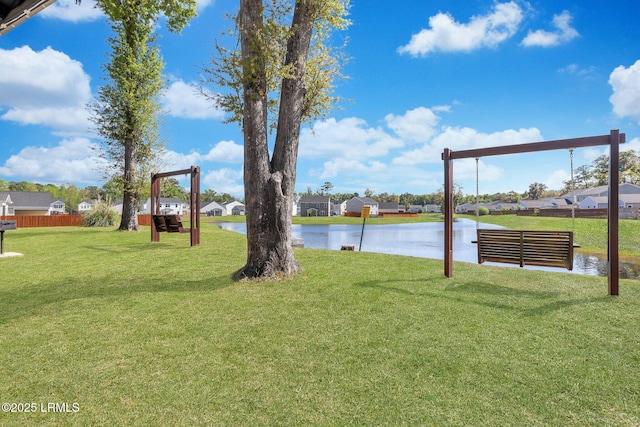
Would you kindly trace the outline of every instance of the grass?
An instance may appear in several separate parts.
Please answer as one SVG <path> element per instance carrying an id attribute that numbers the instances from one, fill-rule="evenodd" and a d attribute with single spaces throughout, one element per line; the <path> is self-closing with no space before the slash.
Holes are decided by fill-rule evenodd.
<path id="1" fill-rule="evenodd" d="M 24 253 L 25 257 L 0 259 L 0 395 L 2 402 L 78 403 L 77 413 L 0 413 L 0 425 L 407 425 L 489 425 L 638 426 L 640 420 L 640 282 L 621 280 L 621 296 L 607 297 L 606 278 L 455 263 L 455 278 L 443 278 L 441 261 L 370 253 L 300 249 L 295 254 L 305 271 L 283 281 L 233 282 L 230 276 L 245 263 L 244 236 L 203 224 L 201 246 L 190 248 L 187 235 L 162 235 L 160 243 L 151 244 L 149 233 L 127 233 L 85 228 L 22 229 L 6 233 L 5 250 Z"/>

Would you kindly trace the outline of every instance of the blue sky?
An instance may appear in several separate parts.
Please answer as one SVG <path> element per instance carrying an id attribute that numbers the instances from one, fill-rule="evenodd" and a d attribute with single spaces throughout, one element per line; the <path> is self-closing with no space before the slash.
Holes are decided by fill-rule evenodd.
<path id="1" fill-rule="evenodd" d="M 296 190 L 300 192 L 332 182 L 335 192 L 431 193 L 443 186 L 443 167 L 439 156 L 444 148 L 463 149 L 607 134 L 614 127 L 628 135 L 624 149 L 640 149 L 640 2 L 628 0 L 487 1 L 481 0 L 434 2 L 419 0 L 352 0 L 349 29 L 339 36 L 348 38 L 346 51 L 351 59 L 343 71 L 350 79 L 338 82 L 336 94 L 346 100 L 324 119 L 302 129 Z M 91 101 L 103 79 L 102 65 L 107 59 L 110 29 L 91 0 L 83 0 L 79 7 L 74 0 L 61 0 L 0 38 L 0 180 L 102 186 L 103 182 L 95 151 L 96 135 L 92 134 L 85 105 Z M 203 0 L 198 3 L 199 16 L 178 36 L 159 29 L 168 85 L 162 101 L 166 113 L 162 130 L 167 149 L 164 170 L 176 170 L 199 164 L 202 170 L 202 187 L 242 197 L 242 134 L 237 124 L 222 124 L 224 114 L 198 95 L 201 67 L 211 59 L 215 38 L 230 26 L 224 15 L 235 12 L 236 0 Z M 552 189 L 559 189 L 570 174 L 569 152 L 549 152 L 484 158 L 480 160 L 480 193 L 526 191 L 531 182 L 542 182 Z M 475 193 L 475 160 L 454 162 L 454 179 L 469 194 Z M 574 167 L 589 163 L 607 147 L 575 150 Z"/>

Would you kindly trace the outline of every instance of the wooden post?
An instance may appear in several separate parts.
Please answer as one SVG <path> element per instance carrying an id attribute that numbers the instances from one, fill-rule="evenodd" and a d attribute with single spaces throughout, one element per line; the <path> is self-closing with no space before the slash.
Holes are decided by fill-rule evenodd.
<path id="1" fill-rule="evenodd" d="M 151 242 L 159 242 L 160 240 L 159 232 L 156 229 L 153 217 L 159 214 L 160 192 L 160 178 L 155 174 L 151 174 L 151 192 L 150 205 L 151 219 Z"/>
<path id="2" fill-rule="evenodd" d="M 449 278 L 453 276 L 452 266 L 453 262 L 453 211 L 454 207 L 453 192 L 453 166 L 451 156 L 451 150 L 445 148 L 442 157 L 444 161 L 444 272 L 445 276 Z"/>
<path id="3" fill-rule="evenodd" d="M 199 204 L 200 192 L 200 168 L 192 165 L 191 170 L 191 176 L 190 185 L 191 189 L 190 194 L 190 238 L 191 246 L 199 245 L 200 241 L 200 208 Z"/>
<path id="4" fill-rule="evenodd" d="M 613 129 L 610 133 L 609 179 L 608 218 L 608 287 L 609 295 L 619 295 L 619 192 L 619 149 L 620 137 L 618 129 Z"/>

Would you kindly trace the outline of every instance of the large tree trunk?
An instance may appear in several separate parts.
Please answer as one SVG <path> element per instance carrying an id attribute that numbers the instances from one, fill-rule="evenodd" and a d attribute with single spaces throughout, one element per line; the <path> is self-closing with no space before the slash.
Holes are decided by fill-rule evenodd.
<path id="1" fill-rule="evenodd" d="M 138 231 L 139 227 L 137 213 L 139 205 L 138 196 L 136 190 L 136 174 L 137 156 L 135 146 L 132 142 L 125 143 L 124 158 L 124 189 L 122 211 L 121 222 L 118 230 L 127 231 Z"/>
<path id="2" fill-rule="evenodd" d="M 265 65 L 258 38 L 262 28 L 262 0 L 241 0 L 239 16 L 243 64 L 245 75 L 244 96 L 244 177 L 247 232 L 247 263 L 238 273 L 238 277 L 268 277 L 291 274 L 298 270 L 291 246 L 291 220 L 295 189 L 296 168 L 300 128 L 303 110 L 305 68 L 313 27 L 313 0 L 297 1 L 292 24 L 295 30 L 288 43 L 285 63 L 294 65 L 293 78 L 283 79 L 277 130 L 273 159 L 269 161 L 267 119 L 267 87 Z"/>

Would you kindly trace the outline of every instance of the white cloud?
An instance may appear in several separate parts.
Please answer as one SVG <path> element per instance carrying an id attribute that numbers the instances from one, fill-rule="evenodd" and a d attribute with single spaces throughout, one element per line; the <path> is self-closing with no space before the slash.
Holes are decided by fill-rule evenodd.
<path id="1" fill-rule="evenodd" d="M 408 44 L 397 49 L 399 53 L 407 53 L 413 56 L 424 56 L 432 52 L 440 51 L 445 52 L 455 52 L 460 51 L 467 52 L 484 47 L 495 47 L 515 34 L 523 18 L 523 11 L 517 3 L 512 1 L 507 3 L 499 3 L 495 5 L 493 11 L 489 14 L 481 16 L 475 16 L 466 24 L 456 22 L 450 14 L 440 13 L 429 18 L 430 29 L 424 29 L 412 36 Z"/>
<path id="2" fill-rule="evenodd" d="M 581 67 L 577 64 L 574 63 L 562 68 L 556 70 L 560 73 L 563 73 L 575 75 L 586 78 L 592 77 L 596 69 L 593 65 L 585 68 Z"/>
<path id="3" fill-rule="evenodd" d="M 0 118 L 24 124 L 42 124 L 50 127 L 56 132 L 72 134 L 86 134 L 89 126 L 86 104 L 91 99 L 90 78 L 84 71 L 81 63 L 49 47 L 39 52 L 34 51 L 27 46 L 8 50 L 0 50 L 0 61 L 3 65 L 0 69 L 0 91 L 2 95 L 0 105 L 8 109 Z"/>
<path id="4" fill-rule="evenodd" d="M 197 0 L 196 3 L 197 3 L 196 8 L 198 12 L 201 12 L 207 7 L 214 4 L 214 0 Z"/>
<path id="5" fill-rule="evenodd" d="M 404 152 L 401 156 L 394 158 L 393 162 L 397 164 L 412 165 L 424 163 L 432 163 L 441 161 L 441 154 L 446 147 L 452 150 L 461 150 L 495 146 L 512 145 L 542 141 L 543 139 L 538 128 L 533 128 L 514 130 L 506 130 L 489 134 L 483 133 L 471 128 L 447 127 L 439 134 L 432 139 L 428 144 L 424 144 L 421 148 Z"/>
<path id="6" fill-rule="evenodd" d="M 567 11 L 563 11 L 562 13 L 553 17 L 552 23 L 556 31 L 550 32 L 543 30 L 529 31 L 528 35 L 522 40 L 522 45 L 528 47 L 536 46 L 547 47 L 556 46 L 570 41 L 579 36 L 579 34 L 575 29 L 571 27 L 572 15 Z"/>
<path id="7" fill-rule="evenodd" d="M 172 83 L 164 94 L 162 101 L 164 108 L 168 110 L 169 115 L 176 117 L 191 119 L 222 119 L 225 112 L 212 105 L 211 101 L 206 98 L 200 93 L 197 85 L 192 83 L 186 83 L 180 80 Z"/>
<path id="8" fill-rule="evenodd" d="M 336 121 L 333 117 L 325 121 L 316 123 L 312 129 L 306 128 L 302 130 L 300 140 L 300 157 L 339 157 L 360 160 L 387 155 L 391 150 L 405 145 L 402 141 L 391 136 L 382 129 L 368 127 L 364 120 L 356 118 L 348 118 Z"/>
<path id="9" fill-rule="evenodd" d="M 101 175 L 97 171 L 102 170 L 103 160 L 99 157 L 94 149 L 95 145 L 85 138 L 76 138 L 61 140 L 58 145 L 50 148 L 46 147 L 35 147 L 31 146 L 23 148 L 19 153 L 8 158 L 3 166 L 0 166 L 0 175 L 11 176 L 24 176 L 30 181 L 59 184 L 68 183 L 97 183 Z"/>
<path id="10" fill-rule="evenodd" d="M 319 177 L 322 179 L 328 179 L 343 174 L 353 175 L 356 174 L 374 174 L 382 171 L 385 169 L 385 165 L 378 161 L 373 161 L 363 162 L 351 159 L 341 158 L 336 158 L 324 163 L 322 172 Z"/>
<path id="11" fill-rule="evenodd" d="M 610 98 L 613 108 L 614 113 L 620 117 L 629 117 L 635 120 L 640 124 L 640 60 L 637 60 L 633 65 L 628 68 L 621 66 L 614 69 L 609 78 L 609 83 L 612 87 L 613 93 Z"/>
<path id="12" fill-rule="evenodd" d="M 244 154 L 244 149 L 242 145 L 237 144 L 233 141 L 221 141 L 213 147 L 206 155 L 202 156 L 202 160 L 211 161 L 233 163 L 239 163 L 243 162 Z"/>
<path id="13" fill-rule="evenodd" d="M 205 162 L 239 163 L 243 162 L 244 151 L 243 146 L 237 144 L 232 141 L 220 141 L 205 154 L 193 151 L 186 154 L 170 150 L 167 150 L 164 154 L 162 162 L 165 167 L 169 168 L 182 169 Z"/>
<path id="14" fill-rule="evenodd" d="M 402 116 L 397 116 L 389 113 L 385 118 L 388 127 L 394 131 L 398 135 L 406 140 L 418 142 L 427 142 L 436 132 L 436 126 L 440 119 L 431 109 L 423 107 L 418 108 L 408 111 Z M 443 111 L 448 111 L 441 107 L 436 107 Z"/>
<path id="15" fill-rule="evenodd" d="M 94 0 L 84 0 L 79 3 L 75 0 L 57 0 L 54 4 L 44 9 L 39 15 L 45 18 L 49 18 L 72 22 L 85 22 L 94 21 L 104 16 L 102 9 L 98 8 Z"/>
<path id="16" fill-rule="evenodd" d="M 557 170 L 552 172 L 543 183 L 547 186 L 548 189 L 555 190 L 560 190 L 564 188 L 564 181 L 570 180 L 570 172 L 563 170 Z"/>
<path id="17" fill-rule="evenodd" d="M 503 170 L 496 166 L 487 164 L 481 159 L 478 160 L 477 169 L 475 159 L 468 158 L 470 159 L 464 159 L 456 160 L 454 167 L 456 179 L 476 179 L 476 173 L 481 181 L 495 181 L 503 176 Z M 475 187 L 472 192 L 475 194 Z"/>
<path id="18" fill-rule="evenodd" d="M 216 192 L 221 193 L 227 193 L 239 198 L 244 197 L 243 174 L 242 169 L 237 170 L 235 169 L 225 168 L 211 171 L 202 178 L 203 188 L 208 188 L 215 189 Z"/>

